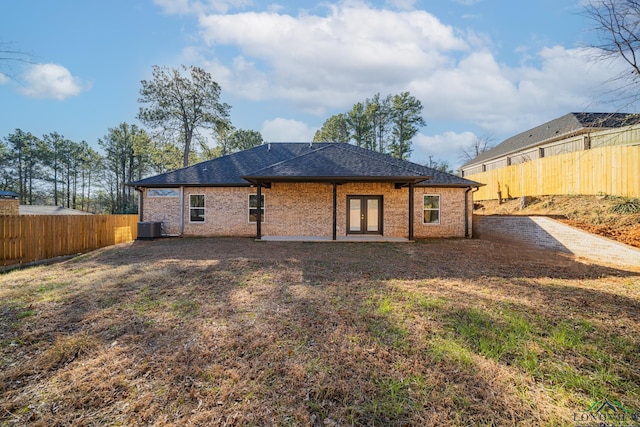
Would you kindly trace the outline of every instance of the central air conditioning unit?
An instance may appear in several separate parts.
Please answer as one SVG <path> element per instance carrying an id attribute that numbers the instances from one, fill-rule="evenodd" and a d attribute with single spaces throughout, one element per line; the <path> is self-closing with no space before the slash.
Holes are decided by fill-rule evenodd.
<path id="1" fill-rule="evenodd" d="M 138 233 L 137 240 L 150 240 L 161 237 L 161 222 L 138 222 Z"/>

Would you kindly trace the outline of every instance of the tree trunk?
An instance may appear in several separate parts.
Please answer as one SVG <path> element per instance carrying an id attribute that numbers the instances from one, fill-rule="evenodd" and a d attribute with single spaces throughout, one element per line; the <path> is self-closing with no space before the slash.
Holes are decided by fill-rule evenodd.
<path id="1" fill-rule="evenodd" d="M 57 179 L 58 173 L 57 158 L 55 158 L 54 161 L 54 206 L 58 206 L 58 178 Z"/>

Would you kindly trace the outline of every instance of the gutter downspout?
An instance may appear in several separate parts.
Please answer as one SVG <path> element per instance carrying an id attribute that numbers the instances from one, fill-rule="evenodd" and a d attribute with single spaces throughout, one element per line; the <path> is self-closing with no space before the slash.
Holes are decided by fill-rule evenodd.
<path id="1" fill-rule="evenodd" d="M 143 217 L 144 219 L 143 212 L 143 205 L 144 207 L 143 200 L 144 190 L 139 187 L 134 187 L 134 191 L 135 190 L 140 193 L 139 194 L 139 198 L 138 202 L 139 212 L 138 214 L 139 218 L 139 222 L 143 222 Z"/>
<path id="2" fill-rule="evenodd" d="M 185 207 L 184 186 L 180 186 L 180 197 L 181 201 L 180 206 L 180 235 L 181 237 L 184 233 L 185 220 L 184 219 Z"/>
<path id="3" fill-rule="evenodd" d="M 474 193 L 479 190 L 479 187 L 475 187 L 471 186 L 465 190 L 464 204 L 465 232 L 465 238 L 472 238 L 473 236 L 473 232 L 469 233 L 469 208 L 468 193 L 473 190 L 473 194 Z"/>
<path id="4" fill-rule="evenodd" d="M 257 181 L 257 207 L 256 230 L 256 240 L 262 240 L 262 229 L 261 225 L 262 219 L 262 185 L 260 181 Z"/>

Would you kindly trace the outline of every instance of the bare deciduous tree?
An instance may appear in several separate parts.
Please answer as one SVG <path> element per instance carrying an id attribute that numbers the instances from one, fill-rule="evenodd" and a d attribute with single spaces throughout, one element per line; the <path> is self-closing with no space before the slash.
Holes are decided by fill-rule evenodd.
<path id="1" fill-rule="evenodd" d="M 640 94 L 636 90 L 629 92 L 630 86 L 636 86 L 640 81 L 640 0 L 588 0 L 584 7 L 584 15 L 595 23 L 594 29 L 598 35 L 599 41 L 590 47 L 596 48 L 598 52 L 597 59 L 608 60 L 617 60 L 621 59 L 631 68 L 619 75 L 612 78 L 618 81 L 619 88 L 626 91 L 621 96 L 629 98 L 632 102 L 637 100 Z"/>
<path id="2" fill-rule="evenodd" d="M 11 43 L 0 41 L 0 79 L 3 75 L 10 79 L 17 80 L 14 74 L 12 65 L 16 63 L 31 63 L 32 55 L 23 51 L 14 48 Z"/>
<path id="3" fill-rule="evenodd" d="M 476 158 L 480 154 L 493 148 L 495 138 L 493 134 L 485 134 L 485 135 L 476 137 L 472 143 L 462 148 L 462 151 L 459 158 L 463 164 L 468 162 Z"/>

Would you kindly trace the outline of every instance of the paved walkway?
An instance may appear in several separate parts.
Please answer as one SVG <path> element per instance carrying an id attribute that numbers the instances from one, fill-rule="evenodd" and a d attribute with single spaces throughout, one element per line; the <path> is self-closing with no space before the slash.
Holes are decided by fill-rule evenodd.
<path id="1" fill-rule="evenodd" d="M 597 235 L 576 228 L 547 217 L 539 216 L 518 216 L 478 215 L 473 218 L 478 237 L 483 238 L 500 237 L 535 245 L 544 248 L 573 254 L 577 256 L 598 262 L 640 268 L 640 249 Z"/>

